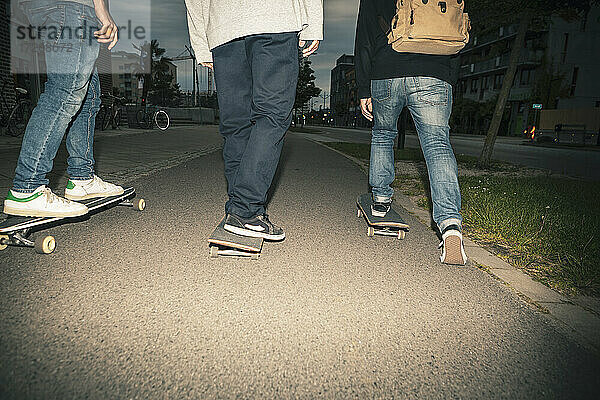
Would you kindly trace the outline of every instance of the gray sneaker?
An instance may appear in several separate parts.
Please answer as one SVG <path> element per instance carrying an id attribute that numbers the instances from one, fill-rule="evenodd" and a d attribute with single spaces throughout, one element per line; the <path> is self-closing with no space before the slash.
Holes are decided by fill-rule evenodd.
<path id="1" fill-rule="evenodd" d="M 243 236 L 265 238 L 263 239 L 274 241 L 280 241 L 285 239 L 285 233 L 281 228 L 270 222 L 267 215 L 261 215 L 248 219 L 244 219 L 238 216 L 232 214 L 228 214 L 224 225 L 224 229 L 232 233 Z"/>
<path id="2" fill-rule="evenodd" d="M 391 208 L 391 201 L 387 202 L 374 202 L 371 206 L 371 212 L 373 216 L 378 217 L 384 217 L 388 213 Z"/>

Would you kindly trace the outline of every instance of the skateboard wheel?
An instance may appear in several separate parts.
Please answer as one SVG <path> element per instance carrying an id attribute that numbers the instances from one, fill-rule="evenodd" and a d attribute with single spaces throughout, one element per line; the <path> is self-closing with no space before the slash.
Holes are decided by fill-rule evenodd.
<path id="1" fill-rule="evenodd" d="M 218 247 L 214 246 L 211 246 L 210 249 L 210 257 L 213 258 L 213 259 L 218 257 Z"/>
<path id="2" fill-rule="evenodd" d="M 250 256 L 251 260 L 258 260 L 259 258 L 259 253 L 255 253 Z"/>
<path id="3" fill-rule="evenodd" d="M 36 239 L 34 243 L 34 247 L 35 251 L 39 254 L 50 254 L 55 251 L 56 246 L 56 242 L 54 236 L 41 236 Z"/>
<path id="4" fill-rule="evenodd" d="M 405 239 L 406 233 L 404 230 L 400 230 L 398 233 L 397 239 L 401 240 Z"/>
<path id="5" fill-rule="evenodd" d="M 367 230 L 367 236 L 372 237 L 375 235 L 374 228 L 370 226 L 369 226 Z"/>
<path id="6" fill-rule="evenodd" d="M 0 235 L 0 251 L 4 250 L 8 247 L 8 243 L 9 237 L 6 235 Z"/>
<path id="7" fill-rule="evenodd" d="M 360 209 L 357 209 L 357 217 L 360 218 L 362 217 L 362 213 Z"/>
<path id="8" fill-rule="evenodd" d="M 133 208 L 138 211 L 142 211 L 145 209 L 146 205 L 146 203 L 144 199 L 142 198 L 138 198 L 140 199 L 135 199 L 133 202 Z"/>

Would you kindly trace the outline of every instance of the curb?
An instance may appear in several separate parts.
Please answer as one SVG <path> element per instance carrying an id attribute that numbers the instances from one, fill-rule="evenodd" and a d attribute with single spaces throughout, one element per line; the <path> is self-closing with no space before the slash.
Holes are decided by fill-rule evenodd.
<path id="1" fill-rule="evenodd" d="M 490 252 L 465 236 L 464 241 L 466 251 L 470 261 L 474 266 L 487 272 L 493 277 L 512 289 L 520 298 L 566 328 L 595 352 L 600 354 L 600 316 L 595 312 L 567 297 L 549 288 Z M 414 216 L 425 226 L 429 226 L 430 218 L 430 213 L 417 205 L 408 196 L 397 193 L 393 195 L 401 207 Z M 317 140 L 307 139 L 343 156 L 356 164 L 364 173 L 368 174 L 360 160 L 325 145 Z"/>

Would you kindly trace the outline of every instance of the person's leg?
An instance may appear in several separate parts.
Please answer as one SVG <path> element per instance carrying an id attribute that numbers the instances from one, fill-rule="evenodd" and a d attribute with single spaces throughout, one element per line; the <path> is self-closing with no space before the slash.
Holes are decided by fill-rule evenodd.
<path id="1" fill-rule="evenodd" d="M 460 213 L 461 200 L 457 174 L 457 164 L 449 137 L 449 121 L 452 105 L 452 88 L 450 84 L 436 78 L 416 77 L 408 80 L 410 86 L 408 98 L 408 106 L 413 117 L 427 166 L 428 170 L 433 206 L 433 218 L 441 232 L 449 225 L 454 224 L 460 227 L 462 220 Z"/>
<path id="2" fill-rule="evenodd" d="M 67 173 L 70 178 L 82 180 L 93 178 L 95 161 L 93 155 L 93 145 L 95 125 L 95 118 L 100 108 L 101 101 L 100 96 L 101 94 L 98 73 L 94 69 L 88 86 L 88 90 L 82 105 L 67 133 L 66 145 L 69 155 Z"/>
<path id="3" fill-rule="evenodd" d="M 104 181 L 96 175 L 94 170 L 93 145 L 95 126 L 95 120 L 101 104 L 101 91 L 98 73 L 94 70 L 91 77 L 83 104 L 72 123 L 68 131 L 66 142 L 67 149 L 69 153 L 67 172 L 70 178 L 65 189 L 65 197 L 71 200 L 83 200 L 98 197 L 105 197 L 119 195 L 124 192 L 123 187 Z"/>
<path id="4" fill-rule="evenodd" d="M 442 261 L 454 264 L 463 264 L 467 261 L 462 246 L 462 237 L 460 233 L 462 229 L 462 218 L 460 213 L 461 199 L 456 161 L 449 137 L 449 121 L 452 105 L 452 88 L 450 84 L 437 78 L 421 77 L 416 77 L 407 79 L 408 87 L 408 107 L 413 117 L 427 166 L 433 206 L 433 218 L 443 236 L 448 231 L 456 232 L 456 236 L 461 238 L 453 243 L 450 261 L 446 256 L 446 252 L 450 247 L 445 246 L 447 238 L 443 237 L 443 252 Z"/>
<path id="5" fill-rule="evenodd" d="M 234 184 L 239 168 L 242 157 L 246 149 L 252 126 L 251 117 L 252 76 L 245 46 L 244 40 L 240 39 L 225 44 L 213 49 L 214 73 L 219 105 L 220 121 L 220 131 L 224 139 L 223 155 L 226 179 L 228 184 L 228 193 L 229 199 L 225 207 L 225 212 L 229 214 L 234 195 Z"/>
<path id="6" fill-rule="evenodd" d="M 267 194 L 277 168 L 283 144 L 284 135 L 290 126 L 294 102 L 299 68 L 298 55 L 298 37 L 296 33 L 280 33 L 248 36 L 244 41 L 252 74 L 251 126 L 248 140 L 234 180 L 234 187 L 231 199 L 230 212 L 242 218 L 249 218 L 265 214 L 265 206 Z"/>
<path id="7" fill-rule="evenodd" d="M 248 64 L 251 72 L 250 123 L 246 145 L 230 185 L 230 200 L 228 204 L 228 214 L 224 226 L 226 230 L 240 235 L 260 237 L 270 240 L 282 240 L 286 237 L 284 231 L 269 221 L 266 211 L 267 192 L 272 183 L 278 164 L 285 134 L 290 125 L 299 69 L 298 54 L 298 33 L 278 33 L 247 36 L 243 41 Z"/>
<path id="8" fill-rule="evenodd" d="M 32 113 L 24 136 L 13 183 L 13 191 L 30 194 L 39 186 L 49 184 L 46 175 L 52 170 L 54 158 L 64 135 L 73 118 L 79 111 L 87 94 L 90 79 L 99 50 L 99 43 L 95 40 L 81 39 L 82 31 L 76 28 L 88 29 L 96 22 L 81 18 L 85 6 L 75 3 L 63 3 L 53 6 L 48 6 L 49 10 L 43 11 L 35 9 L 29 16 L 33 25 L 39 26 L 60 27 L 63 33 L 53 41 L 47 39 L 44 43 L 47 72 L 47 79 L 45 89 Z"/>
<path id="9" fill-rule="evenodd" d="M 395 177 L 394 154 L 394 142 L 397 135 L 397 120 L 405 104 L 404 83 L 404 77 L 395 79 L 373 80 L 371 85 L 373 112 L 373 123 L 370 156 L 369 181 L 373 195 L 373 200 L 377 203 L 390 203 L 394 192 L 391 186 Z M 374 207 L 373 212 L 375 216 L 377 211 Z"/>
<path id="10" fill-rule="evenodd" d="M 13 182 L 13 187 L 4 203 L 4 212 L 20 215 L 45 216 L 69 216 L 85 214 L 88 210 L 85 206 L 59 198 L 45 187 L 48 183 L 46 176 L 52 169 L 53 161 L 66 130 L 74 117 L 79 111 L 86 96 L 90 79 L 99 50 L 99 44 L 88 32 L 99 24 L 92 8 L 76 3 L 58 3 L 49 1 L 26 5 L 26 12 L 33 26 L 44 28 L 44 32 L 59 32 L 55 37 L 45 36 L 42 43 L 45 51 L 47 80 L 45 84 L 45 89 L 31 115 L 23 140 Z"/>

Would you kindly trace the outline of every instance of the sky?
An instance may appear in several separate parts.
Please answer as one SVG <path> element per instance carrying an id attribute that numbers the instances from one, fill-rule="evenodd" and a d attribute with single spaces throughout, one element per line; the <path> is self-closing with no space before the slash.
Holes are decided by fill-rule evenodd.
<path id="1" fill-rule="evenodd" d="M 353 54 L 356 19 L 358 8 L 358 0 L 324 0 L 324 39 L 317 54 L 311 56 L 312 66 L 315 71 L 316 79 L 314 83 L 329 94 L 330 71 L 335 65 L 335 61 L 341 54 Z M 118 1 L 130 5 L 134 2 L 139 4 L 151 1 L 151 38 L 159 40 L 161 47 L 165 48 L 168 56 L 175 57 L 181 54 L 185 49 L 185 45 L 189 45 L 189 38 L 186 21 L 184 0 L 132 0 L 128 2 Z M 183 90 L 190 89 L 192 85 L 191 74 L 192 67 L 190 62 L 182 61 L 177 63 L 178 67 L 178 80 Z M 200 85 L 206 82 L 205 72 L 200 81 Z M 113 0 L 111 7 L 118 2 Z"/>

